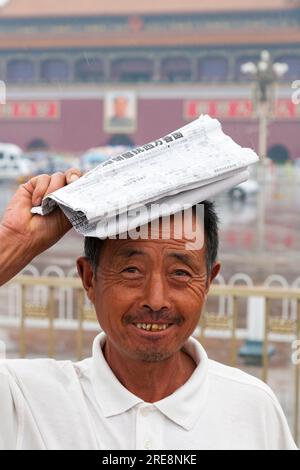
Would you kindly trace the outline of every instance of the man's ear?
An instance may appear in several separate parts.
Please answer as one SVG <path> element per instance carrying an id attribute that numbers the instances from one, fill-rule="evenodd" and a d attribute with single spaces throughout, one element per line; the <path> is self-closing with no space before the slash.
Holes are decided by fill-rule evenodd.
<path id="1" fill-rule="evenodd" d="M 221 269 L 221 264 L 218 260 L 214 265 L 211 271 L 210 275 L 208 279 L 207 285 L 207 289 L 206 292 L 208 292 L 211 284 L 215 278 L 216 278 L 219 273 Z"/>
<path id="2" fill-rule="evenodd" d="M 90 301 L 94 304 L 95 298 L 94 279 L 94 275 L 92 267 L 90 263 L 86 257 L 81 257 L 77 259 L 77 270 L 80 277 L 82 281 L 83 286 Z"/>

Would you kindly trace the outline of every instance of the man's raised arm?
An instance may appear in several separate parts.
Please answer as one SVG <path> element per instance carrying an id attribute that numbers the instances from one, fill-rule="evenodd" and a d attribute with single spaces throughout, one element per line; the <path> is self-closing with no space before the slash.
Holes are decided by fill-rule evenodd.
<path id="1" fill-rule="evenodd" d="M 63 173 L 56 173 L 51 176 L 46 174 L 35 177 L 19 187 L 9 204 L 0 223 L 0 286 L 11 279 L 38 255 L 53 245 L 68 232 L 71 227 L 70 223 L 61 210 L 58 208 L 50 214 L 46 216 L 32 215 L 31 210 L 32 206 L 39 206 L 43 198 L 48 194 L 53 192 L 62 187 L 75 181 L 81 174 L 79 170 L 73 168 Z"/>

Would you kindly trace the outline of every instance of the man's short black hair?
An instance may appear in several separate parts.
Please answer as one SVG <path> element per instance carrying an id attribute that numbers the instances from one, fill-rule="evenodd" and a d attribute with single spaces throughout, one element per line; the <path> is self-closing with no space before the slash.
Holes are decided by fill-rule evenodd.
<path id="1" fill-rule="evenodd" d="M 205 201 L 202 203 L 204 206 L 204 222 L 205 244 L 205 250 L 207 274 L 209 277 L 213 266 L 216 261 L 218 254 L 219 241 L 218 228 L 219 220 L 213 203 L 209 201 Z M 96 275 L 101 249 L 105 240 L 93 237 L 85 237 L 84 250 L 85 257 L 88 259 L 92 267 L 95 277 Z"/>

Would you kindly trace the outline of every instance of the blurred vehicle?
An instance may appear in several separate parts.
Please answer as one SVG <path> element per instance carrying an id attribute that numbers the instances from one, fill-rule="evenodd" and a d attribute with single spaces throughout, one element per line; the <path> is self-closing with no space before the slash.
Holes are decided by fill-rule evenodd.
<path id="1" fill-rule="evenodd" d="M 33 173 L 33 167 L 31 162 L 23 153 L 20 147 L 13 144 L 4 143 L 6 144 L 0 144 L 0 180 L 17 180 L 18 182 L 22 182 L 28 179 Z"/>
<path id="2" fill-rule="evenodd" d="M 43 174 L 52 174 L 58 172 L 64 172 L 68 169 L 72 167 L 78 167 L 78 160 L 68 155 L 52 153 L 48 151 L 36 151 L 25 154 L 31 160 L 33 168 L 34 175 Z"/>
<path id="3" fill-rule="evenodd" d="M 297 168 L 300 168 L 300 158 L 296 158 L 293 163 L 295 164 L 293 165 Z"/>
<path id="4" fill-rule="evenodd" d="M 249 197 L 258 193 L 259 189 L 259 185 L 257 181 L 253 179 L 250 179 L 246 181 L 233 188 L 229 191 L 229 196 L 234 200 L 238 199 L 240 200 L 244 200 Z"/>
<path id="5" fill-rule="evenodd" d="M 100 164 L 109 159 L 109 157 L 108 156 L 103 154 L 99 149 L 95 148 L 88 151 L 81 157 L 80 164 L 81 169 L 84 173 L 91 170 Z"/>
<path id="6" fill-rule="evenodd" d="M 256 195 L 259 191 L 259 183 L 258 183 L 260 176 L 261 167 L 258 165 L 253 165 L 248 167 L 249 175 L 249 179 L 242 183 L 229 190 L 229 195 L 232 200 L 238 200 L 243 201 L 252 196 Z M 265 172 L 269 175 L 269 170 Z"/>
<path id="7" fill-rule="evenodd" d="M 108 146 L 104 147 L 101 147 L 89 149 L 88 151 L 83 154 L 80 160 L 80 165 L 81 171 L 85 172 L 89 171 L 93 169 L 100 164 L 108 160 L 113 157 L 125 152 L 129 149 L 129 147 L 119 146 Z"/>

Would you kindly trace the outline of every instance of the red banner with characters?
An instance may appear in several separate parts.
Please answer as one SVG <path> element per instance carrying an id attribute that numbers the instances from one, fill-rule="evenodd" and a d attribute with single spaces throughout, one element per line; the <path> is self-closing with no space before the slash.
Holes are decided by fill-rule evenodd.
<path id="1" fill-rule="evenodd" d="M 10 101 L 5 104 L 0 105 L 0 120 L 58 120 L 60 117 L 60 101 Z"/>
<path id="2" fill-rule="evenodd" d="M 252 119 L 256 117 L 252 101 L 245 99 L 235 100 L 237 99 L 227 100 L 206 100 L 197 99 L 193 100 L 189 100 L 184 103 L 184 119 L 189 120 L 195 119 L 202 114 L 207 114 L 213 117 L 222 119 Z M 300 119 L 300 106 L 298 106 L 288 99 L 279 99 L 276 103 L 272 118 L 277 119 Z"/>

